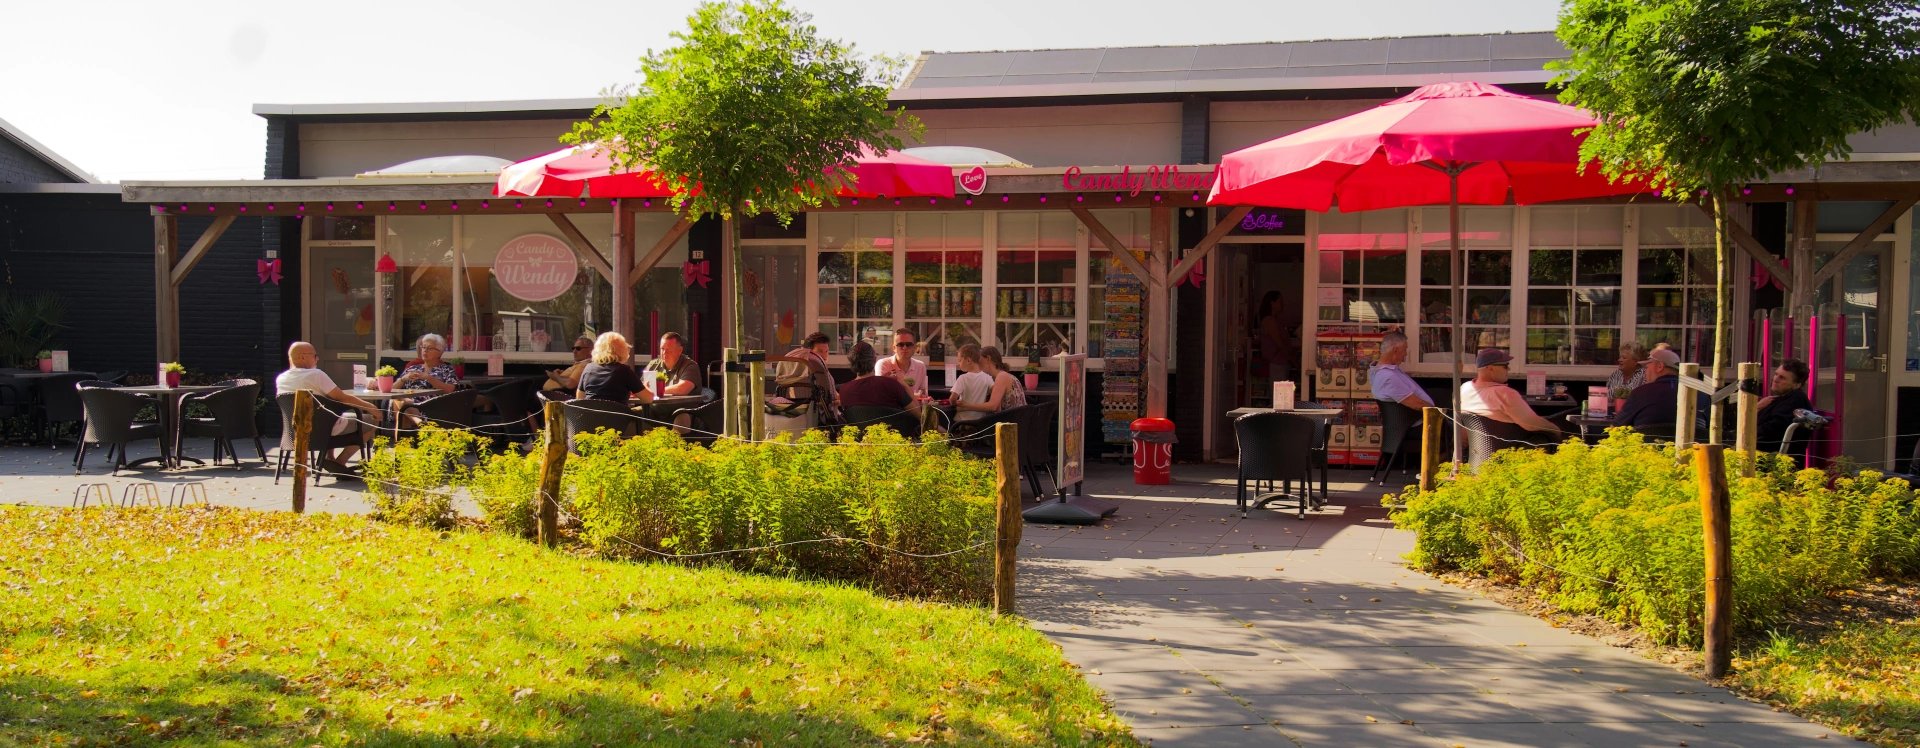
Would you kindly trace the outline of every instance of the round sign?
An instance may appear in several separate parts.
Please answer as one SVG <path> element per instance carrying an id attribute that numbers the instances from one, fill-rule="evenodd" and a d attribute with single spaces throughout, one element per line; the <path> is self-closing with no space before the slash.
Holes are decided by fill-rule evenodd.
<path id="1" fill-rule="evenodd" d="M 491 269 L 502 290 L 519 299 L 531 302 L 547 301 L 557 297 L 571 288 L 578 274 L 579 262 L 571 250 L 558 238 L 545 234 L 532 233 L 513 238 L 501 246 Z"/>

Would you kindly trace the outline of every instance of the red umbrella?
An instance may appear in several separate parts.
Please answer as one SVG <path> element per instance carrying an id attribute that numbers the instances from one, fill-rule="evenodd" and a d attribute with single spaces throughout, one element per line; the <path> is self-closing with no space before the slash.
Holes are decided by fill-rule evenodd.
<path id="1" fill-rule="evenodd" d="M 880 154 L 864 148 L 850 168 L 854 178 L 854 183 L 835 191 L 838 197 L 864 198 L 893 197 L 954 197 L 954 178 L 952 166 L 906 154 L 896 150 Z"/>
<path id="2" fill-rule="evenodd" d="M 1448 205 L 1453 265 L 1453 309 L 1462 309 L 1458 208 L 1459 204 L 1525 204 L 1640 193 L 1649 189 L 1645 183 L 1610 183 L 1592 163 L 1581 173 L 1580 144 L 1597 121 L 1583 110 L 1511 93 L 1487 83 L 1457 82 L 1431 85 L 1369 110 L 1222 156 L 1207 204 L 1354 211 L 1425 205 Z M 1453 312 L 1454 386 L 1458 397 L 1462 359 L 1461 314 Z M 1457 418 L 1455 424 L 1456 464 L 1461 443 Z"/>
<path id="3" fill-rule="evenodd" d="M 614 171 L 611 153 L 596 144 L 572 147 L 519 162 L 501 169 L 494 193 L 502 196 L 557 197 L 578 197 L 584 194 L 604 198 L 658 198 L 671 196 L 679 190 L 649 171 Z M 863 198 L 888 197 L 954 197 L 952 167 L 895 151 L 879 154 L 864 150 L 849 166 L 855 184 L 836 191 L 840 197 Z"/>

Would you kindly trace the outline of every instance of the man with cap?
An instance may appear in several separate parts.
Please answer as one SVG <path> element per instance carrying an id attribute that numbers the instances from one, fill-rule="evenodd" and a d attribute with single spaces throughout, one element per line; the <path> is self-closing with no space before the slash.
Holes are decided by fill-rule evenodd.
<path id="1" fill-rule="evenodd" d="M 1629 426 L 1640 432 L 1671 436 L 1676 424 L 1679 356 L 1673 349 L 1656 347 L 1642 363 L 1645 383 L 1634 389 L 1612 422 L 1614 426 Z"/>
<path id="2" fill-rule="evenodd" d="M 1538 432 L 1550 438 L 1558 437 L 1559 429 L 1550 422 L 1533 412 L 1519 392 L 1507 384 L 1511 357 L 1506 351 L 1494 348 L 1485 348 L 1478 352 L 1476 362 L 1477 373 L 1475 378 L 1462 385 L 1460 396 L 1460 412 L 1479 415 L 1498 421 L 1517 425 L 1530 432 Z"/>

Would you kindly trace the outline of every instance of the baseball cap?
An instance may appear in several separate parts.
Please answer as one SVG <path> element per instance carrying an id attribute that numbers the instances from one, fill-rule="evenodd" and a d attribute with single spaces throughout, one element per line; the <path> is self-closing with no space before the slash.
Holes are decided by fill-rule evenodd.
<path id="1" fill-rule="evenodd" d="M 1483 348 L 1477 353 L 1476 369 L 1509 362 L 1513 360 L 1512 356 L 1504 350 L 1496 348 Z"/>
<path id="2" fill-rule="evenodd" d="M 1677 368 L 1680 363 L 1680 358 L 1677 353 L 1670 349 L 1655 349 L 1649 353 L 1648 359 L 1642 361 L 1643 364 L 1658 361 L 1670 368 Z"/>

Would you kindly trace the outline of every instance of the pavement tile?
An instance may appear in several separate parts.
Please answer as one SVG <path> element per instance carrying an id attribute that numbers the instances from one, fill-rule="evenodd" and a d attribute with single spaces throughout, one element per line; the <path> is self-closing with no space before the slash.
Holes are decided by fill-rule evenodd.
<path id="1" fill-rule="evenodd" d="M 1212 670 L 1206 673 L 1207 677 L 1220 688 L 1234 695 L 1244 698 L 1266 695 L 1349 695 L 1357 692 L 1331 674 L 1297 668 L 1267 669 Z"/>
<path id="2" fill-rule="evenodd" d="M 1070 646 L 1065 642 L 1055 638 L 1062 644 L 1065 657 L 1070 662 L 1080 667 L 1083 673 L 1094 674 L 1154 671 L 1177 671 L 1191 669 L 1164 647 L 1118 647 L 1091 645 L 1083 642 Z"/>
<path id="3" fill-rule="evenodd" d="M 1570 670 L 1547 668 L 1498 668 L 1494 669 L 1448 669 L 1449 675 L 1478 690 L 1499 694 L 1526 693 L 1538 693 L 1562 695 L 1569 698 L 1579 693 L 1616 693 L 1615 687 L 1582 679 Z"/>
<path id="4" fill-rule="evenodd" d="M 1364 694 L 1235 694 L 1248 704 L 1248 708 L 1259 714 L 1273 724 L 1282 726 L 1299 725 L 1358 725 L 1398 723 L 1401 718 L 1385 704 Z"/>
<path id="5" fill-rule="evenodd" d="M 1696 724 L 1727 723 L 1779 723 L 1784 722 L 1807 724 L 1805 719 L 1784 711 L 1777 711 L 1768 705 L 1747 701 L 1727 692 L 1716 689 L 1710 692 L 1690 694 L 1635 694 L 1623 696 L 1643 703 L 1678 721 Z"/>
<path id="6" fill-rule="evenodd" d="M 1436 740 L 1438 745 L 1451 746 L 1455 745 L 1473 748 L 1587 748 L 1592 745 L 1566 731 L 1561 725 L 1545 724 L 1422 724 L 1418 727 Z"/>
<path id="7" fill-rule="evenodd" d="M 1568 670 L 1579 680 L 1619 692 L 1646 694 L 1701 693 L 1715 691 L 1713 687 L 1699 680 L 1667 668 L 1581 668 Z"/>
<path id="8" fill-rule="evenodd" d="M 1550 667 L 1591 669 L 1608 668 L 1633 668 L 1668 669 L 1664 664 L 1641 656 L 1629 650 L 1602 644 L 1589 643 L 1575 646 L 1535 645 L 1513 648 L 1518 652 L 1542 665 Z"/>
<path id="9" fill-rule="evenodd" d="M 1422 661 L 1438 667 L 1450 669 L 1521 669 L 1541 666 L 1529 659 L 1516 648 L 1493 646 L 1398 646 L 1397 648 Z"/>
<path id="10" fill-rule="evenodd" d="M 1292 745 L 1287 738 L 1271 726 L 1259 725 L 1221 726 L 1176 728 L 1136 728 L 1133 735 L 1142 742 L 1155 748 L 1242 748 L 1256 746 L 1287 746 Z"/>
<path id="11" fill-rule="evenodd" d="M 1637 722 L 1633 723 L 1573 723 L 1555 724 L 1554 727 L 1595 748 L 1611 748 L 1615 746 L 1655 747 L 1662 746 L 1683 746 L 1687 748 L 1732 748 L 1741 744 L 1718 739 L 1718 730 L 1711 731 L 1697 726 L 1668 721 L 1664 723 Z"/>
<path id="12" fill-rule="evenodd" d="M 1264 725 L 1264 720 L 1228 695 L 1217 690 L 1211 693 L 1198 695 L 1116 700 L 1114 706 L 1116 712 L 1134 726 L 1146 728 L 1196 727 L 1230 725 Z"/>
<path id="13" fill-rule="evenodd" d="M 1546 722 L 1558 723 L 1581 722 L 1624 723 L 1643 722 L 1672 722 L 1673 720 L 1650 705 L 1622 694 L 1603 692 L 1529 691 L 1501 693 L 1496 697 Z"/>
<path id="14" fill-rule="evenodd" d="M 1438 748 L 1447 745 L 1416 727 L 1394 723 L 1355 725 L 1293 725 L 1285 724 L 1278 726 L 1279 731 L 1302 748 L 1353 748 L 1363 746 L 1367 748 Z"/>
<path id="15" fill-rule="evenodd" d="M 1194 671 L 1182 671 L 1151 671 L 1106 673 L 1086 676 L 1088 682 L 1105 692 L 1108 697 L 1115 700 L 1217 694 L 1221 689 L 1204 674 Z"/>
<path id="16" fill-rule="evenodd" d="M 1490 690 L 1470 680 L 1460 677 L 1458 673 L 1434 668 L 1351 670 L 1327 671 L 1328 675 L 1357 693 L 1393 695 L 1442 694 L 1465 694 L 1486 693 Z"/>
<path id="17" fill-rule="evenodd" d="M 1404 719 L 1411 720 L 1416 724 L 1465 723 L 1535 723 L 1545 721 L 1510 704 L 1500 695 L 1472 693 L 1441 693 L 1437 694 L 1380 694 L 1371 696 Z"/>
<path id="18" fill-rule="evenodd" d="M 1428 667 L 1425 663 L 1396 648 L 1384 646 L 1352 646 L 1330 647 L 1290 645 L 1286 647 L 1287 653 L 1311 667 L 1323 670 L 1416 670 Z"/>

